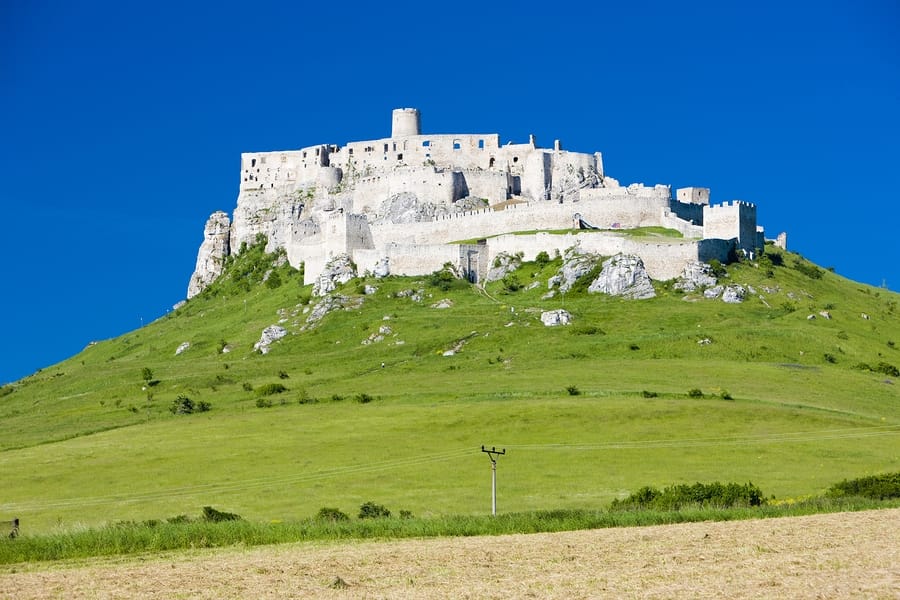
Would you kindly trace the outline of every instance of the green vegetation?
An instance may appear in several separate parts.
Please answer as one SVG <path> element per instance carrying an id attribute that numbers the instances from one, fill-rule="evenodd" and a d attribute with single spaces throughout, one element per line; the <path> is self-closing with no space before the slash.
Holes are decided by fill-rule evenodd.
<path id="1" fill-rule="evenodd" d="M 400 519 L 384 515 L 352 519 L 336 508 L 321 508 L 316 517 L 287 522 L 256 522 L 235 518 L 208 518 L 192 519 L 182 515 L 164 521 L 122 522 L 95 528 L 81 528 L 39 535 L 25 534 L 15 539 L 0 539 L 0 565 L 104 556 L 155 553 L 167 551 L 234 546 L 253 546 L 314 540 L 389 539 L 551 532 L 616 527 L 641 526 L 691 522 L 796 516 L 828 512 L 855 511 L 900 506 L 900 501 L 879 501 L 858 497 L 824 498 L 819 497 L 789 503 L 723 508 L 688 504 L 677 510 L 603 510 L 569 509 L 473 516 L 452 515 L 418 518 L 405 511 L 400 511 Z"/>
<path id="2" fill-rule="evenodd" d="M 830 487 L 825 495 L 835 498 L 856 496 L 881 500 L 896 498 L 900 498 L 900 472 L 895 472 L 843 481 Z"/>
<path id="3" fill-rule="evenodd" d="M 594 511 L 641 489 L 717 481 L 752 482 L 777 499 L 822 495 L 835 481 L 895 471 L 900 450 L 900 405 L 897 401 L 900 328 L 897 294 L 852 282 L 826 270 L 816 279 L 793 267 L 796 256 L 767 246 L 765 260 L 723 266 L 725 280 L 755 288 L 742 305 L 731 305 L 656 283 L 657 298 L 635 302 L 576 290 L 547 299 L 547 281 L 561 265 L 559 257 L 525 263 L 514 273 L 523 286 L 513 291 L 494 281 L 483 290 L 449 275 L 355 279 L 338 290 L 349 303 L 306 328 L 310 309 L 319 302 L 281 255 L 264 254 L 262 240 L 229 261 L 226 273 L 208 289 L 158 321 L 117 338 L 92 344 L 74 357 L 0 389 L 0 462 L 3 474 L 0 520 L 21 519 L 22 537 L 64 534 L 85 528 L 106 532 L 109 523 L 154 519 L 210 506 L 227 506 L 245 520 L 218 524 L 190 522 L 185 528 L 215 527 L 240 532 L 268 531 L 271 520 L 300 524 L 325 505 L 352 516 L 369 499 L 416 514 L 414 519 L 371 519 L 370 532 L 385 531 L 377 520 L 423 532 L 448 518 L 481 520 L 490 510 L 490 465 L 478 449 L 484 444 L 508 449 L 498 464 L 498 504 L 501 512 L 532 515 L 548 511 Z M 278 322 L 291 332 L 263 355 L 252 350 L 263 329 Z M 569 327 L 543 327 L 540 312 L 562 307 L 573 315 Z M 199 543 L 205 533 L 172 533 Z M 274 271 L 282 282 L 276 289 L 266 286 Z M 357 293 L 361 284 L 379 288 L 371 295 Z M 191 348 L 176 356 L 175 349 L 188 340 Z M 827 309 L 831 318 L 806 319 Z M 446 297 L 449 308 L 431 308 Z M 270 384 L 286 388 L 268 395 Z"/>

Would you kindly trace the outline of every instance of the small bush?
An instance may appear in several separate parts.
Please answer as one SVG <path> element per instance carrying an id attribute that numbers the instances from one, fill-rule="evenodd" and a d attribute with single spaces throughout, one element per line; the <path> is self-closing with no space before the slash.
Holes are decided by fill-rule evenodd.
<path id="1" fill-rule="evenodd" d="M 283 371 L 279 371 L 278 375 L 280 379 L 287 379 L 289 378 L 289 374 L 285 371 L 281 370 Z"/>
<path id="2" fill-rule="evenodd" d="M 153 378 L 153 373 L 151 369 L 145 366 L 142 370 L 142 379 L 146 382 L 150 382 Z"/>
<path id="3" fill-rule="evenodd" d="M 211 410 L 211 403 L 204 401 L 195 402 L 184 394 L 179 394 L 172 404 L 169 409 L 173 414 L 191 414 L 197 412 L 205 412 Z"/>
<path id="4" fill-rule="evenodd" d="M 360 393 L 355 396 L 356 402 L 363 404 L 372 402 L 374 399 L 372 396 L 366 393 Z"/>
<path id="5" fill-rule="evenodd" d="M 546 251 L 541 251 L 536 254 L 535 261 L 538 267 L 542 268 L 548 264 L 551 259 Z"/>
<path id="6" fill-rule="evenodd" d="M 333 394 L 330 399 L 334 402 L 340 402 L 344 400 L 344 397 L 338 394 Z"/>
<path id="7" fill-rule="evenodd" d="M 387 518 L 391 516 L 391 512 L 385 506 L 377 504 L 371 501 L 361 504 L 358 518 L 362 519 L 373 518 Z"/>
<path id="8" fill-rule="evenodd" d="M 642 390 L 642 397 L 645 398 L 655 398 L 659 396 L 656 392 L 644 390 L 643 392 Z"/>
<path id="9" fill-rule="evenodd" d="M 567 391 L 569 395 L 574 396 L 580 395 L 580 391 L 576 386 L 572 385 L 566 387 L 566 391 Z"/>
<path id="10" fill-rule="evenodd" d="M 318 402 L 318 400 L 310 395 L 307 390 L 303 389 L 298 394 L 298 404 L 313 404 Z"/>
<path id="11" fill-rule="evenodd" d="M 692 398 L 702 398 L 704 395 L 702 391 L 698 388 L 693 388 L 688 391 L 688 396 Z"/>
<path id="12" fill-rule="evenodd" d="M 848 496 L 857 496 L 881 500 L 893 498 L 900 498 L 900 472 L 895 472 L 843 481 L 830 487 L 826 492 L 825 496 L 836 498 Z"/>
<path id="13" fill-rule="evenodd" d="M 576 325 L 569 328 L 570 334 L 575 335 L 605 335 L 605 331 L 598 327 L 591 325 L 579 324 L 581 325 Z"/>
<path id="14" fill-rule="evenodd" d="M 720 398 L 724 400 L 733 400 L 733 398 L 729 392 L 725 390 L 724 390 L 720 392 Z"/>
<path id="15" fill-rule="evenodd" d="M 256 389 L 256 394 L 259 396 L 267 396 L 282 393 L 288 390 L 283 384 L 279 383 L 268 383 Z"/>
<path id="16" fill-rule="evenodd" d="M 813 264 L 799 260 L 795 260 L 792 266 L 794 269 L 813 279 L 821 279 L 824 273 L 824 271 Z"/>
<path id="17" fill-rule="evenodd" d="M 633 351 L 636 351 L 640 349 L 639 345 L 633 343 L 629 345 L 629 349 Z"/>
<path id="18" fill-rule="evenodd" d="M 322 507 L 318 512 L 315 518 L 318 520 L 333 521 L 333 522 L 349 520 L 349 516 L 345 513 L 336 508 Z"/>
<path id="19" fill-rule="evenodd" d="M 243 390 L 247 392 L 249 392 L 253 391 L 253 387 L 251 383 L 245 381 L 242 385 Z"/>
<path id="20" fill-rule="evenodd" d="M 502 283 L 504 291 L 508 293 L 512 293 L 518 291 L 522 289 L 523 285 L 516 274 L 512 273 L 509 273 L 502 278 Z"/>
<path id="21" fill-rule="evenodd" d="M 884 362 L 880 362 L 875 366 L 874 370 L 889 376 L 900 377 L 900 369 L 894 365 Z"/>
<path id="22" fill-rule="evenodd" d="M 210 506 L 203 506 L 203 519 L 210 522 L 219 522 L 237 520 L 244 520 L 238 515 L 233 513 L 223 512 L 217 510 Z"/>
<path id="23" fill-rule="evenodd" d="M 824 360 L 829 363 L 833 364 L 837 363 L 837 360 L 835 356 L 829 353 L 825 353 L 824 356 Z"/>
<path id="24" fill-rule="evenodd" d="M 266 397 L 261 397 L 256 399 L 255 404 L 257 408 L 268 408 L 273 406 L 272 400 Z"/>
<path id="25" fill-rule="evenodd" d="M 712 259 L 708 263 L 711 269 L 711 272 L 714 277 L 719 278 L 725 277 L 727 275 L 727 271 L 724 265 L 720 261 L 716 259 Z"/>
<path id="26" fill-rule="evenodd" d="M 402 519 L 409 519 L 413 518 L 413 514 L 411 511 L 407 510 L 400 510 L 399 513 L 399 517 Z"/>

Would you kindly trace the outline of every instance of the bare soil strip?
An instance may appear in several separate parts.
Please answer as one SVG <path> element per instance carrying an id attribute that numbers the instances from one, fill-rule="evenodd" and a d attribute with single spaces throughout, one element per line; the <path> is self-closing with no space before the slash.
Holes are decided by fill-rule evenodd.
<path id="1" fill-rule="evenodd" d="M 0 567 L 0 599 L 61 598 L 148 599 L 163 598 L 566 598 L 900 598 L 900 509 L 733 522 L 713 522 L 530 535 L 331 543 L 303 543 L 264 547 L 194 551 L 162 555 Z"/>

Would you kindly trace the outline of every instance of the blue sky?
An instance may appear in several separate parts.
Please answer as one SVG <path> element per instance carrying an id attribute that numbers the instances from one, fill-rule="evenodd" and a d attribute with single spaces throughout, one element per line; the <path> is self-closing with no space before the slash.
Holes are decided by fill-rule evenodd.
<path id="1" fill-rule="evenodd" d="M 91 341 L 117 336 L 162 316 L 185 295 L 206 218 L 215 210 L 233 211 L 238 193 L 240 153 L 388 137 L 392 107 L 419 107 L 424 133 L 499 133 L 502 141 L 526 141 L 531 133 L 543 147 L 559 138 L 567 150 L 603 152 L 606 173 L 622 182 L 711 187 L 713 203 L 736 199 L 754 202 L 769 238 L 786 229 L 791 249 L 854 280 L 900 290 L 896 232 L 900 223 L 896 177 L 900 160 L 900 7 L 895 0 L 863 2 L 576 2 L 564 3 L 444 2 L 341 3 L 241 2 L 58 2 L 7 0 L 0 8 L 0 135 L 3 285 L 0 297 L 0 383 L 13 381 L 74 354 Z"/>

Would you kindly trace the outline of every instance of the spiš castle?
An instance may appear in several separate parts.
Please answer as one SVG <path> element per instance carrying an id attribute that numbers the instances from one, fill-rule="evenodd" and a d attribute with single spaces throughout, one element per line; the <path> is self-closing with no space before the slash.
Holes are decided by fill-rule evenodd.
<path id="1" fill-rule="evenodd" d="M 201 291 L 221 273 L 226 256 L 265 234 L 268 252 L 283 247 L 292 266 L 304 265 L 305 283 L 312 283 L 333 259 L 348 255 L 359 273 L 415 275 L 430 274 L 449 262 L 471 282 L 481 281 L 499 253 L 518 254 L 530 261 L 542 250 L 552 256 L 577 244 L 583 251 L 608 256 L 623 254 L 639 256 L 652 280 L 677 278 L 688 264 L 716 259 L 724 263 L 736 252 L 751 253 L 764 245 L 764 230 L 758 226 L 756 205 L 737 200 L 710 206 L 708 188 L 695 187 L 673 190 L 665 185 L 622 184 L 605 174 L 601 155 L 565 151 L 557 140 L 551 148 L 540 148 L 532 135 L 527 142 L 500 144 L 499 134 L 422 134 L 420 111 L 405 107 L 393 111 L 390 137 L 339 145 L 322 144 L 294 150 L 248 153 L 241 155 L 240 191 L 233 217 L 217 211 L 207 221 L 197 263 L 188 288 L 188 299 Z M 680 231 L 684 238 L 641 238 L 624 234 L 625 229 L 658 226 Z M 551 231 L 579 229 L 563 235 Z"/>

